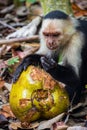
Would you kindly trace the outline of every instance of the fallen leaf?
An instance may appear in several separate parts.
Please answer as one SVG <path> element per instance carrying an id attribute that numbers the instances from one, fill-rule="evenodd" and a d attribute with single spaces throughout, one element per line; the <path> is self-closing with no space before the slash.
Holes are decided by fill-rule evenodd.
<path id="1" fill-rule="evenodd" d="M 68 126 L 62 122 L 56 122 L 58 123 L 54 123 L 53 126 L 53 130 L 67 130 Z"/>
<path id="2" fill-rule="evenodd" d="M 12 122 L 9 126 L 9 128 L 13 130 L 17 130 L 19 128 L 23 128 L 21 126 L 21 122 Z"/>
<path id="3" fill-rule="evenodd" d="M 66 130 L 87 130 L 87 128 L 86 127 L 78 126 L 72 126 L 74 127 L 70 127 Z"/>
<path id="4" fill-rule="evenodd" d="M 9 91 L 11 91 L 12 86 L 13 85 L 6 82 L 4 84 L 5 88 Z"/>
<path id="5" fill-rule="evenodd" d="M 61 119 L 62 119 L 65 114 L 63 113 L 51 119 L 46 121 L 42 121 L 39 125 L 38 130 L 42 130 L 47 128 L 51 128 L 52 125 Z"/>
<path id="6" fill-rule="evenodd" d="M 1 127 L 6 124 L 8 124 L 8 121 L 4 115 L 0 114 L 0 127 Z"/>
<path id="7" fill-rule="evenodd" d="M 4 85 L 5 81 L 0 78 L 0 88 L 4 87 Z"/>
<path id="8" fill-rule="evenodd" d="M 11 110 L 10 105 L 3 105 L 2 109 L 3 113 L 3 115 L 4 113 L 6 117 L 11 117 L 15 118 L 15 117 Z M 5 114 L 6 113 L 8 114 Z"/>

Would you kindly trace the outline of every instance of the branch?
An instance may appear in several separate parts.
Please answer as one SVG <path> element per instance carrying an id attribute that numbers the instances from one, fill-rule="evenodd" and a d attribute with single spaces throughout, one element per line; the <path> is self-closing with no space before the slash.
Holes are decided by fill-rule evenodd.
<path id="1" fill-rule="evenodd" d="M 21 38 L 15 38 L 6 40 L 6 39 L 4 40 L 0 40 L 0 45 L 6 44 L 10 44 L 20 42 L 32 42 L 36 41 L 34 42 L 39 41 L 39 36 L 37 35 L 33 35 L 35 36 Z"/>
<path id="2" fill-rule="evenodd" d="M 2 25 L 11 29 L 14 31 L 16 31 L 16 29 L 15 28 L 11 26 L 6 23 L 5 23 L 2 21 L 0 21 L 0 25 L 1 23 Z"/>
<path id="3" fill-rule="evenodd" d="M 60 114 L 57 116 L 49 120 L 41 122 L 38 127 L 37 130 L 42 130 L 47 128 L 51 128 L 52 124 L 56 123 L 57 122 L 61 119 L 62 119 L 65 114 L 66 113 L 61 113 L 63 114 Z"/>

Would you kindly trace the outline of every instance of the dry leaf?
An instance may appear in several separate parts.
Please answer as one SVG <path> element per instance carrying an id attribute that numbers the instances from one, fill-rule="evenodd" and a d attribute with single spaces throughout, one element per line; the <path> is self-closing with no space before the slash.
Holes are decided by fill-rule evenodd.
<path id="1" fill-rule="evenodd" d="M 6 82 L 4 84 L 5 88 L 9 91 L 11 91 L 12 86 L 13 85 Z"/>
<path id="2" fill-rule="evenodd" d="M 58 123 L 54 123 L 53 126 L 53 130 L 67 130 L 68 126 L 66 125 L 62 122 L 56 122 Z"/>
<path id="3" fill-rule="evenodd" d="M 27 25 L 20 29 L 15 32 L 13 32 L 13 33 L 8 35 L 6 38 L 6 39 L 15 38 L 19 38 L 28 37 L 32 36 L 36 34 L 38 25 L 40 24 L 42 19 L 40 18 L 42 17 L 37 16 L 39 17 L 37 17 L 34 19 Z"/>
<path id="4" fill-rule="evenodd" d="M 0 114 L 0 127 L 6 124 L 8 124 L 8 120 L 6 118 L 3 114 Z"/>
<path id="5" fill-rule="evenodd" d="M 5 81 L 0 78 L 0 88 L 4 87 L 4 85 Z"/>
<path id="6" fill-rule="evenodd" d="M 62 119 L 65 114 L 63 113 L 51 119 L 46 121 L 42 121 L 39 125 L 38 129 L 36 130 L 42 130 L 47 128 L 51 128 L 52 125 L 61 119 Z"/>
<path id="7" fill-rule="evenodd" d="M 72 126 L 74 127 L 70 127 L 66 130 L 87 130 L 87 128 L 86 127 L 78 126 Z"/>
<path id="8" fill-rule="evenodd" d="M 83 10 L 78 7 L 74 2 L 72 5 L 72 8 L 76 17 L 87 16 L 87 10 Z"/>
<path id="9" fill-rule="evenodd" d="M 2 109 L 2 113 L 7 117 L 14 117 L 15 119 L 15 117 L 11 110 L 10 105 L 6 104 L 8 105 L 3 105 Z"/>
<path id="10" fill-rule="evenodd" d="M 21 126 L 21 122 L 13 122 L 9 125 L 9 129 L 10 128 L 13 130 L 17 130 L 19 128 L 23 128 Z"/>

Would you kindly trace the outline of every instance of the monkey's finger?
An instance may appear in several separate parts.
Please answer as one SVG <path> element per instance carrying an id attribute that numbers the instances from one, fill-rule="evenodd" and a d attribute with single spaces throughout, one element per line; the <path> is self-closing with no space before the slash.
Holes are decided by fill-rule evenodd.
<path id="1" fill-rule="evenodd" d="M 23 70 L 23 66 L 21 64 L 16 70 L 13 76 L 13 83 L 15 83 L 18 79 L 20 75 Z"/>
<path id="2" fill-rule="evenodd" d="M 48 67 L 54 66 L 56 63 L 51 57 L 51 59 L 46 57 L 41 57 L 42 62 L 45 62 Z"/>
<path id="3" fill-rule="evenodd" d="M 41 57 L 41 62 L 44 69 L 47 70 L 50 68 L 50 65 L 45 57 Z"/>
<path id="4" fill-rule="evenodd" d="M 24 70 L 26 70 L 29 65 L 27 64 L 24 65 Z"/>
<path id="5" fill-rule="evenodd" d="M 18 79 L 20 75 L 20 74 L 17 73 L 14 77 L 13 75 L 13 83 L 15 83 Z"/>
<path id="6" fill-rule="evenodd" d="M 18 67 L 15 72 L 13 78 L 13 82 L 15 83 L 17 81 L 21 74 L 24 69 L 25 71 L 30 64 L 31 66 L 31 60 L 30 63 L 27 59 L 26 61 L 24 60 Z"/>
<path id="7" fill-rule="evenodd" d="M 23 68 L 24 68 L 25 71 L 28 67 L 28 66 L 32 64 L 32 63 L 28 61 L 26 62 L 25 63 Z"/>
<path id="8" fill-rule="evenodd" d="M 56 66 L 57 63 L 51 58 L 52 59 L 48 59 L 48 61 L 49 61 L 51 66 Z"/>
<path id="9" fill-rule="evenodd" d="M 25 62 L 24 66 L 24 70 L 26 70 L 27 69 L 29 65 L 33 65 L 37 66 L 37 62 L 36 62 L 31 59 L 32 60 L 30 60 L 26 62 Z"/>
<path id="10" fill-rule="evenodd" d="M 43 57 L 42 55 L 41 60 L 45 60 L 43 61 L 48 62 L 49 58 L 44 56 Z"/>

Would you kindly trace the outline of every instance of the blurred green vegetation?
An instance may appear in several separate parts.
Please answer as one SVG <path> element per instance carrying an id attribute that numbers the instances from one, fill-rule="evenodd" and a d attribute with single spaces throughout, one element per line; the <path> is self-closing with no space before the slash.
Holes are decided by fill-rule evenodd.
<path id="1" fill-rule="evenodd" d="M 56 10 L 61 10 L 68 14 L 74 15 L 73 14 L 71 6 L 70 0 L 40 0 L 43 10 L 44 14 L 48 13 L 49 11 Z"/>

